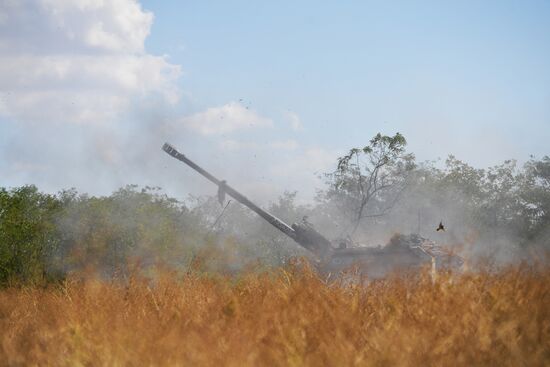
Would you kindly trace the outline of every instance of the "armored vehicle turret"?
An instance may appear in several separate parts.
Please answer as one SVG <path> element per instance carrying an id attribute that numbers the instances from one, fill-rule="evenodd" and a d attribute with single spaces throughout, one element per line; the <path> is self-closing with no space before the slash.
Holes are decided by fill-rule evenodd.
<path id="1" fill-rule="evenodd" d="M 320 233 L 309 223 L 295 223 L 290 225 L 261 208 L 232 187 L 224 180 L 220 180 L 192 161 L 169 144 L 165 143 L 162 148 L 166 153 L 188 165 L 218 187 L 218 197 L 222 198 L 227 194 L 256 213 L 262 218 L 306 249 L 315 257 L 318 269 L 325 274 L 334 274 L 354 266 L 364 275 L 373 278 L 381 277 L 392 271 L 410 269 L 430 263 L 434 266 L 454 267 L 461 266 L 463 262 L 460 257 L 449 253 L 433 242 L 418 235 L 395 235 L 386 246 L 374 247 L 351 247 L 340 241 L 330 241 Z"/>

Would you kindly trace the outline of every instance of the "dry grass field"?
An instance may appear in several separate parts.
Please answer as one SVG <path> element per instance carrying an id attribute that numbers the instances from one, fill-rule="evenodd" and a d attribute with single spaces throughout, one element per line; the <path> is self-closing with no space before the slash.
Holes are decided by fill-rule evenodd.
<path id="1" fill-rule="evenodd" d="M 550 365 L 550 270 L 517 265 L 495 272 L 478 272 L 459 275 L 439 274 L 434 283 L 428 273 L 390 278 L 361 285 L 345 282 L 326 284 L 310 271 L 293 267 L 263 274 L 251 273 L 234 278 L 196 273 L 178 275 L 168 272 L 159 272 L 154 281 L 136 276 L 124 281 L 102 281 L 81 277 L 68 280 L 62 285 L 44 287 L 13 287 L 0 290 L 0 364 L 10 366 L 36 365 L 41 366 L 301 366 L 539 366 Z"/>

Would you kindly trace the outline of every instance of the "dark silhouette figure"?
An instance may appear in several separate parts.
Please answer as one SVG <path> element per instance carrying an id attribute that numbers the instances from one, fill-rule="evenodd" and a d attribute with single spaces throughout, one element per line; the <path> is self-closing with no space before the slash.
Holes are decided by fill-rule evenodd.
<path id="1" fill-rule="evenodd" d="M 437 231 L 441 231 L 439 230 L 445 231 L 445 228 L 441 220 L 438 227 L 436 230 Z"/>

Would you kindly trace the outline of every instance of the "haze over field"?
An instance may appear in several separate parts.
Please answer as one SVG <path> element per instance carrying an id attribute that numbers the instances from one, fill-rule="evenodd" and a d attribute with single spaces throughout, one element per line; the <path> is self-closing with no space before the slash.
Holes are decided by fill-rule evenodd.
<path id="1" fill-rule="evenodd" d="M 525 163 L 531 153 L 539 158 L 549 153 L 550 129 L 550 4 L 546 2 L 463 2 L 451 5 L 438 2 L 352 2 L 340 6 L 309 2 L 279 2 L 270 4 L 239 1 L 229 3 L 132 1 L 97 2 L 93 1 L 2 1 L 0 10 L 0 186 L 13 187 L 31 183 L 51 193 L 70 186 L 92 194 L 107 194 L 127 183 L 160 186 L 179 199 L 191 194 L 213 193 L 215 188 L 159 151 L 165 139 L 262 204 L 279 196 L 284 190 L 298 191 L 298 201 L 310 201 L 321 182 L 317 174 L 335 169 L 336 158 L 356 146 L 364 146 L 375 133 L 404 133 L 418 160 L 432 160 L 452 154 L 476 167 L 487 167 L 512 158 Z"/>
<path id="2" fill-rule="evenodd" d="M 307 1 L 0 0 L 0 361 L 9 365 L 390 366 L 550 366 L 550 1 Z"/>

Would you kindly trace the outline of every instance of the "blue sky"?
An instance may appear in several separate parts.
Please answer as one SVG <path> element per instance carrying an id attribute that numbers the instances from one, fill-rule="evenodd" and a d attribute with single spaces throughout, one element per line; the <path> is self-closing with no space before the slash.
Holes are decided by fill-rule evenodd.
<path id="1" fill-rule="evenodd" d="M 409 139 L 411 148 L 427 160 L 452 153 L 476 165 L 486 166 L 508 158 L 525 159 L 528 154 L 546 154 L 550 130 L 550 3 L 546 2 L 473 2 L 348 2 L 344 5 L 325 2 L 279 2 L 268 5 L 264 2 L 164 2 L 161 8 L 157 2 L 145 2 L 143 7 L 154 10 L 156 19 L 146 45 L 154 53 L 168 53 L 171 60 L 183 66 L 182 88 L 192 96 L 182 108 L 193 110 L 242 98 L 250 101 L 259 112 L 275 117 L 286 109 L 296 112 L 308 129 L 300 138 L 307 142 L 335 148 L 344 148 L 363 144 L 378 130 L 387 132 L 402 131 Z"/>
<path id="2" fill-rule="evenodd" d="M 77 1 L 22 1 L 20 5 L 1 5 L 0 16 L 0 73 L 0 136 L 0 169 L 7 173 L 0 177 L 0 187 L 32 183 L 51 191 L 72 186 L 91 192 L 106 193 L 125 183 L 160 185 L 176 195 L 206 192 L 201 182 L 160 157 L 151 158 L 151 148 L 168 139 L 206 166 L 251 193 L 252 197 L 274 197 L 286 189 L 299 191 L 308 197 L 320 183 L 315 175 L 330 169 L 337 156 L 350 148 L 365 145 L 374 134 L 402 132 L 409 141 L 409 148 L 422 161 L 453 155 L 477 167 L 486 167 L 513 158 L 524 161 L 532 154 L 539 157 L 550 153 L 550 1 L 373 2 L 148 1 L 121 0 L 105 6 L 93 6 Z M 14 154 L 29 143 L 32 147 L 28 154 Z M 166 172 L 155 168 L 167 164 Z"/>

